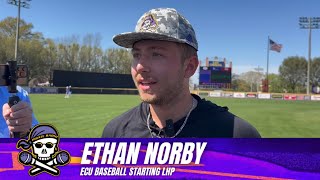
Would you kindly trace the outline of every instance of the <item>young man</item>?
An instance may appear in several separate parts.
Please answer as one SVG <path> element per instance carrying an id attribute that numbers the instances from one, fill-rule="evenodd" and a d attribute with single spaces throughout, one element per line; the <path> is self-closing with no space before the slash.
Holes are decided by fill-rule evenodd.
<path id="1" fill-rule="evenodd" d="M 0 116 L 0 138 L 8 138 L 13 137 L 13 132 L 19 132 L 20 137 L 26 137 L 30 129 L 38 123 L 32 111 L 30 99 L 29 100 L 28 94 L 25 90 L 18 86 L 17 88 L 18 92 L 18 93 L 15 94 L 20 97 L 20 102 L 10 108 L 7 102 L 8 102 L 9 97 L 11 96 L 8 92 L 8 90 L 6 86 L 0 86 L 0 103 L 2 106 L 2 116 Z"/>
<path id="2" fill-rule="evenodd" d="M 254 127 L 245 121 L 228 112 L 228 108 L 223 108 L 203 99 L 196 95 L 190 94 L 189 87 L 189 79 L 195 72 L 198 66 L 199 62 L 197 55 L 198 45 L 195 33 L 190 23 L 174 9 L 166 8 L 153 9 L 143 15 L 138 22 L 134 32 L 116 35 L 113 39 L 116 44 L 126 48 L 132 48 L 133 59 L 131 71 L 132 76 L 139 92 L 142 103 L 118 117 L 114 119 L 106 125 L 102 137 L 209 137 L 251 137 L 256 138 L 260 136 Z"/>

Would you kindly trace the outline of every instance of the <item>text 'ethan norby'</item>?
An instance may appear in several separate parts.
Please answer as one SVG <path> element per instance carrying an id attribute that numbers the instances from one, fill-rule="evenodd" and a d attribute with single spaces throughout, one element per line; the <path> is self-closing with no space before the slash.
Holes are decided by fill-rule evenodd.
<path id="1" fill-rule="evenodd" d="M 149 142 L 146 149 L 143 164 L 156 164 L 160 165 L 165 164 L 188 164 L 192 162 L 196 164 L 199 164 L 204 151 L 207 144 L 207 142 L 171 142 L 173 143 L 165 142 Z M 86 142 L 83 151 L 81 162 L 81 164 L 137 164 L 138 159 L 141 145 L 141 142 Z M 87 158 L 89 156 L 93 156 L 93 161 Z"/>

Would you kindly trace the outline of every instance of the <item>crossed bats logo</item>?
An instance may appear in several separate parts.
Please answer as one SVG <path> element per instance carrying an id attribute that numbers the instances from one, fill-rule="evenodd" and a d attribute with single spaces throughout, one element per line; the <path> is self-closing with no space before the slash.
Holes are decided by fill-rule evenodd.
<path id="1" fill-rule="evenodd" d="M 22 139 L 17 142 L 16 149 L 22 149 L 18 156 L 18 161 L 23 165 L 34 166 L 29 171 L 29 175 L 34 176 L 38 175 L 39 173 L 46 172 L 52 175 L 57 176 L 61 173 L 57 166 L 63 166 L 67 165 L 70 161 L 70 154 L 66 151 L 61 151 L 58 146 L 60 137 L 57 130 L 51 125 L 47 124 L 42 124 L 34 127 L 30 132 L 27 140 Z"/>

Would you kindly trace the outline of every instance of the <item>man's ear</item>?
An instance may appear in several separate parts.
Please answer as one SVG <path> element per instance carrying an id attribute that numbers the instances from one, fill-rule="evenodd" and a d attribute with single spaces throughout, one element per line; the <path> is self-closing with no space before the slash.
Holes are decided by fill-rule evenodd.
<path id="1" fill-rule="evenodd" d="M 196 56 L 192 56 L 185 60 L 185 63 L 187 63 L 185 66 L 185 73 L 184 77 L 186 78 L 190 78 L 193 74 L 194 76 L 194 74 L 198 67 L 199 63 L 198 57 Z"/>

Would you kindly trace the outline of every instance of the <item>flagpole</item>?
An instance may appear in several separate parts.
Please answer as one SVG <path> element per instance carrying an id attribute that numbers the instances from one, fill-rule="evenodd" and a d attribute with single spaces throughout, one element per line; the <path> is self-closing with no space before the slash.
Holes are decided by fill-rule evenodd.
<path id="1" fill-rule="evenodd" d="M 268 40 L 267 45 L 268 43 L 267 48 L 267 63 L 266 78 L 266 91 L 269 92 L 269 85 L 268 76 L 269 62 L 269 58 L 270 44 L 270 39 L 268 35 Z"/>

